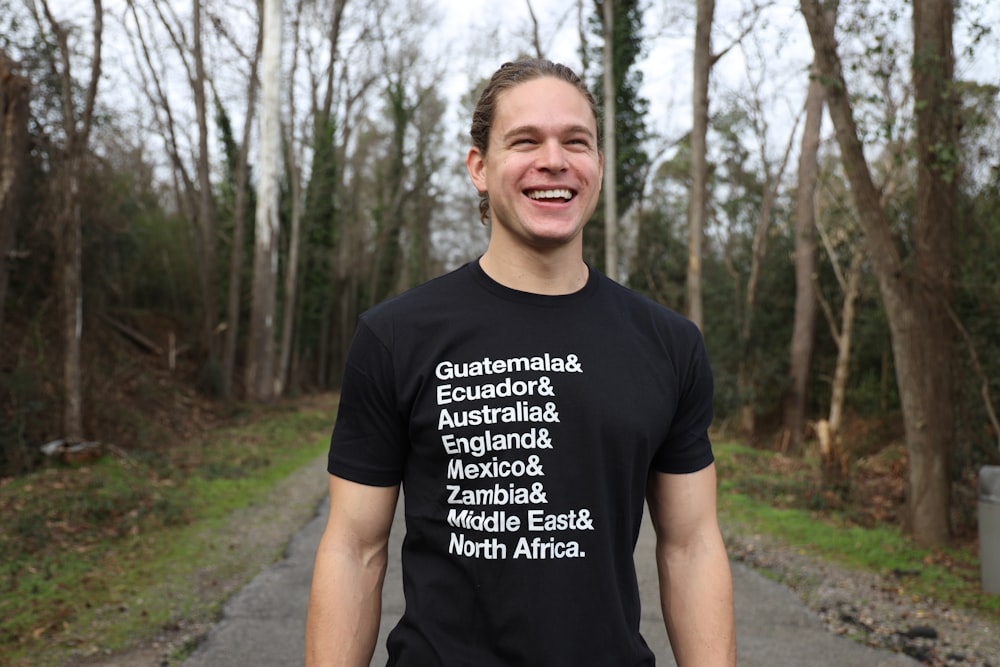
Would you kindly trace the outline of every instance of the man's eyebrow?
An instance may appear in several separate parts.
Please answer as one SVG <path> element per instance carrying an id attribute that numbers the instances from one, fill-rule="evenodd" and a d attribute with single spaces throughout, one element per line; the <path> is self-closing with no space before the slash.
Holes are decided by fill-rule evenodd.
<path id="1" fill-rule="evenodd" d="M 540 131 L 538 126 L 528 124 L 513 127 L 502 135 L 503 140 L 514 136 L 526 134 L 531 134 Z M 596 137 L 595 132 L 585 125 L 572 125 L 563 129 L 560 133 L 571 134 L 575 134 L 582 133 L 588 135 L 592 139 Z"/>

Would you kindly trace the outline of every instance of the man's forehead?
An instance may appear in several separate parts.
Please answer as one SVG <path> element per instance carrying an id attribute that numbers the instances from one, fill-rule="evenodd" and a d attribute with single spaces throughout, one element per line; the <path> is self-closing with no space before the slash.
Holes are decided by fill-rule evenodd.
<path id="1" fill-rule="evenodd" d="M 557 127 L 565 131 L 581 131 L 595 136 L 597 120 L 588 100 L 580 90 L 570 83 L 553 77 L 543 77 L 518 84 L 498 96 L 494 127 L 505 135 L 515 131 Z"/>

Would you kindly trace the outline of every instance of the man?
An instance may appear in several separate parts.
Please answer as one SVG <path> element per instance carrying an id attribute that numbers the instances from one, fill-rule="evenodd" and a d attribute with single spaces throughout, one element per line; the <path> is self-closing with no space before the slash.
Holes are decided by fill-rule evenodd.
<path id="1" fill-rule="evenodd" d="M 329 454 L 331 515 L 317 554 L 307 627 L 307 666 L 368 666 L 377 638 L 388 535 L 401 483 L 405 493 L 406 534 L 402 554 L 406 611 L 388 638 L 389 665 L 409 666 L 653 666 L 654 657 L 639 633 L 639 595 L 632 555 L 646 499 L 657 534 L 656 551 L 665 624 L 679 666 L 735 665 L 731 576 L 716 517 L 716 476 L 707 430 L 711 419 L 712 380 L 700 333 L 689 321 L 619 286 L 587 266 L 582 258 L 582 230 L 597 204 L 604 166 L 594 99 L 571 69 L 542 60 L 505 64 L 494 74 L 475 111 L 467 167 L 491 226 L 489 246 L 480 259 L 374 308 L 361 318 L 345 370 L 341 404 Z"/>

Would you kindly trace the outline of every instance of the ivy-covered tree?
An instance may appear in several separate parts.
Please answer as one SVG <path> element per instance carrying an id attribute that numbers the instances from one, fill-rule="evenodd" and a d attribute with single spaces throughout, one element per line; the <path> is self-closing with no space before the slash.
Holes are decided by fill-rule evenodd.
<path id="1" fill-rule="evenodd" d="M 336 119 L 331 115 L 319 115 L 316 122 L 311 167 L 311 177 L 305 189 L 305 201 L 302 223 L 304 242 L 302 256 L 301 301 L 298 331 L 301 358 L 312 371 L 312 376 L 303 380 L 321 387 L 329 386 L 334 374 L 331 368 L 329 343 L 331 319 L 336 295 L 330 286 L 336 284 L 335 261 L 335 246 L 340 233 L 340 214 L 337 204 L 338 181 L 340 168 L 335 140 Z"/>
<path id="2" fill-rule="evenodd" d="M 616 155 L 615 164 L 617 208 L 619 218 L 624 218 L 629 211 L 641 198 L 650 160 L 645 148 L 648 133 L 645 124 L 649 103 L 640 93 L 643 76 L 637 64 L 643 53 L 642 33 L 643 15 L 642 4 L 637 0 L 595 0 L 595 10 L 591 18 L 592 33 L 597 36 L 596 44 L 584 44 L 586 61 L 600 63 L 604 26 L 603 16 L 605 1 L 613 4 L 613 28 L 612 33 L 615 100 L 615 137 Z M 585 238 L 585 256 L 590 263 L 614 275 L 604 264 L 604 208 L 599 205 L 592 220 L 588 224 L 591 228 Z M 604 75 L 603 68 L 595 73 L 590 85 L 598 102 L 603 108 L 604 97 L 602 81 Z"/>

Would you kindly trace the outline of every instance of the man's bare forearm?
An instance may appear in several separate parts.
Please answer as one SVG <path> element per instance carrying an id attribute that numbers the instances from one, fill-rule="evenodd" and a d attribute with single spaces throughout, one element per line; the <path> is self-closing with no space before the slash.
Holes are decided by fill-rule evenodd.
<path id="1" fill-rule="evenodd" d="M 386 568 L 386 548 L 367 554 L 350 553 L 337 546 L 321 542 L 317 557 L 311 590 L 306 632 L 306 667 L 368 667 L 374 650 L 380 624 L 382 587 Z"/>
<path id="2" fill-rule="evenodd" d="M 731 667 L 735 665 L 735 642 L 734 611 L 731 572 L 725 549 L 720 540 L 689 551 L 681 550 L 670 554 L 659 552 L 661 599 L 664 618 L 674 655 L 679 667 Z"/>
<path id="3" fill-rule="evenodd" d="M 398 493 L 398 487 L 369 487 L 330 475 L 330 515 L 317 551 L 307 619 L 305 654 L 307 667 L 368 667 L 377 641 L 381 614 L 381 597 L 387 562 L 388 540 Z"/>

